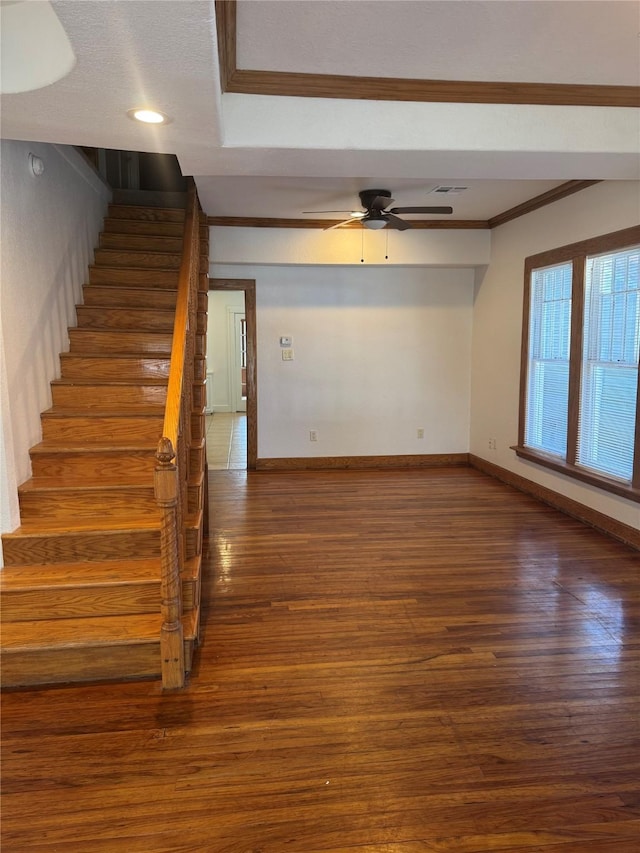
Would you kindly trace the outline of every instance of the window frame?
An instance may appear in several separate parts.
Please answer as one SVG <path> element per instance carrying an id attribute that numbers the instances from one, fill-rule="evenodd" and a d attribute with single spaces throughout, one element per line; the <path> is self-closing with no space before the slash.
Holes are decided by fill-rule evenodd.
<path id="1" fill-rule="evenodd" d="M 521 346 L 518 443 L 512 448 L 519 457 L 604 490 L 640 503 L 640 405 L 636 405 L 633 472 L 630 485 L 588 470 L 577 465 L 579 402 L 580 395 L 583 343 L 585 273 L 587 257 L 629 248 L 640 243 L 640 229 L 639 225 L 529 256 L 525 259 L 523 316 Z M 568 262 L 572 263 L 572 296 L 569 362 L 569 381 L 566 461 L 556 456 L 525 446 L 525 427 L 527 396 L 527 379 L 529 367 L 529 337 L 531 286 L 532 273 L 538 269 Z M 640 369 L 638 375 L 638 402 L 640 402 Z"/>

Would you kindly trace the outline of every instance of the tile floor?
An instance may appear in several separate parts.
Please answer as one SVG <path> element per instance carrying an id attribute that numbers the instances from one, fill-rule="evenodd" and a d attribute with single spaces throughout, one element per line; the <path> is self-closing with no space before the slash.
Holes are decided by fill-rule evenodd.
<path id="1" fill-rule="evenodd" d="M 210 470 L 245 470 L 247 462 L 246 455 L 246 413 L 217 413 L 206 416 L 206 441 L 208 466 Z"/>

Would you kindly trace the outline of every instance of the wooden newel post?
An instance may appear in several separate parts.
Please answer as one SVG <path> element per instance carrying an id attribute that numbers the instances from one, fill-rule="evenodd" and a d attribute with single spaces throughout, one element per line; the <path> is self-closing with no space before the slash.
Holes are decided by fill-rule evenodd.
<path id="1" fill-rule="evenodd" d="M 159 442 L 156 454 L 157 465 L 154 474 L 155 496 L 161 512 L 161 610 L 163 621 L 161 629 L 161 664 L 163 689 L 183 688 L 185 681 L 185 666 L 182 615 L 182 603 L 177 522 L 178 479 L 176 465 L 174 464 L 175 454 L 171 441 L 163 436 Z"/>

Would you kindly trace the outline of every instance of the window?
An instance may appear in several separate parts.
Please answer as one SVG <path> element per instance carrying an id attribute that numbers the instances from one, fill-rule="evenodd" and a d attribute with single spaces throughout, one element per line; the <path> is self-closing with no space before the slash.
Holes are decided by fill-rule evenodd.
<path id="1" fill-rule="evenodd" d="M 525 445 L 566 458 L 569 374 L 572 268 L 570 263 L 533 271 L 531 281 L 531 319 L 529 331 L 529 364 L 527 398 L 528 402 L 525 429 Z"/>
<path id="2" fill-rule="evenodd" d="M 640 502 L 640 431 L 638 411 L 638 365 L 640 345 L 640 226 L 527 258 L 525 265 L 525 296 L 519 442 L 515 449 L 518 455 Z"/>

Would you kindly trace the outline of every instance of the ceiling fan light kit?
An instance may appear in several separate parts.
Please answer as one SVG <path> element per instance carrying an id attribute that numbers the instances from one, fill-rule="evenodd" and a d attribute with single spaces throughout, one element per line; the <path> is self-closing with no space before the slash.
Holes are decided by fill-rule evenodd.
<path id="1" fill-rule="evenodd" d="M 362 190 L 359 195 L 364 212 L 350 211 L 350 218 L 330 226 L 324 230 L 332 230 L 352 223 L 355 219 L 359 219 L 364 227 L 371 230 L 380 230 L 388 226 L 393 229 L 402 231 L 412 228 L 411 223 L 400 218 L 397 214 L 412 214 L 447 215 L 453 212 L 452 206 L 444 206 L 390 207 L 395 201 L 392 197 L 390 191 L 382 189 Z M 304 211 L 304 213 L 349 213 L 345 211 L 330 210 L 332 211 Z"/>
<path id="2" fill-rule="evenodd" d="M 370 216 L 365 216 L 362 220 L 363 226 L 371 230 L 379 230 L 387 226 L 387 221 L 384 217 L 380 216 L 376 217 Z"/>

